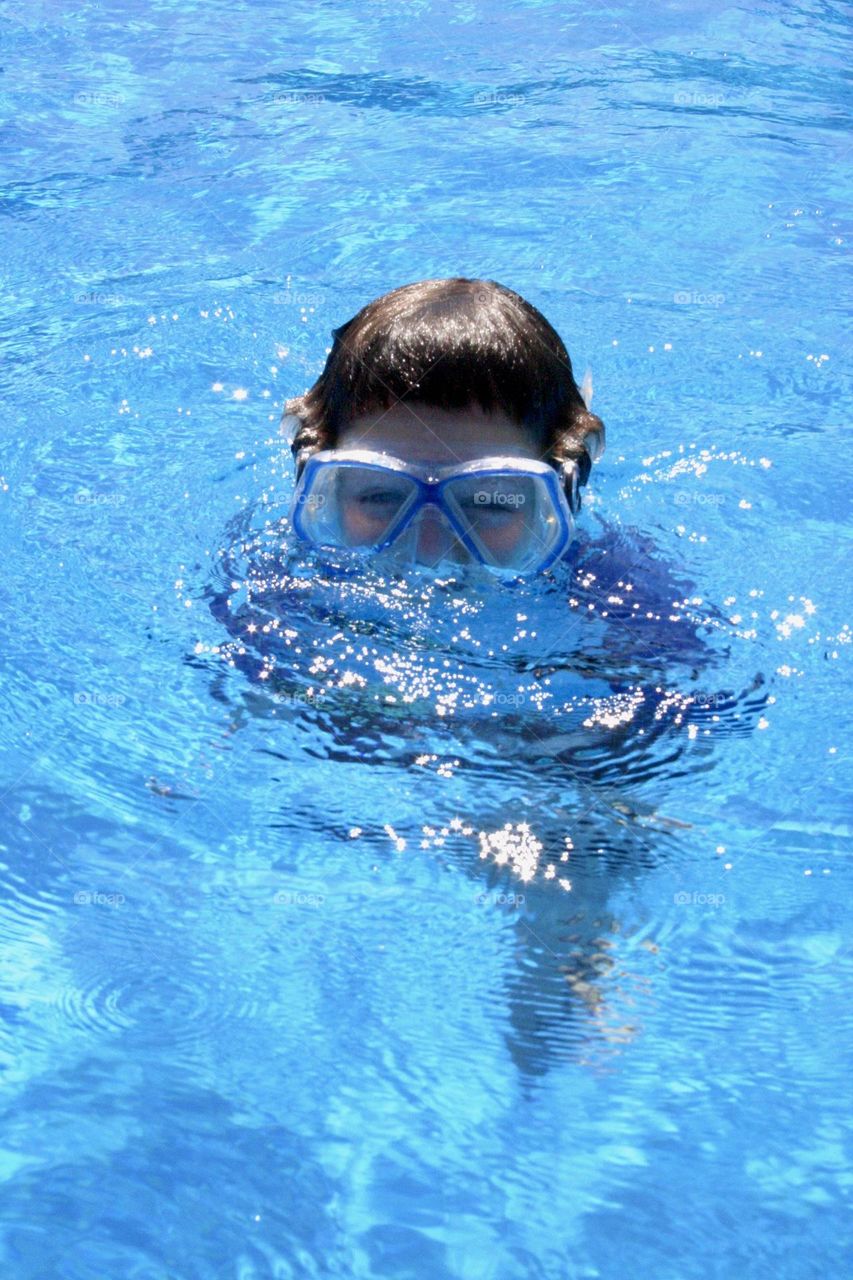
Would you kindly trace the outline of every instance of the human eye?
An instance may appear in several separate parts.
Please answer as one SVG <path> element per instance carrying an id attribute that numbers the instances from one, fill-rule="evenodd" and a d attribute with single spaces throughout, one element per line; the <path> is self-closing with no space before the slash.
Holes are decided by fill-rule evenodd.
<path id="1" fill-rule="evenodd" d="M 494 495 L 472 495 L 461 502 L 461 507 L 464 513 L 470 518 L 488 522 L 493 525 L 501 523 L 513 517 L 515 513 L 513 507 L 502 504 L 495 499 Z"/>
<path id="2" fill-rule="evenodd" d="M 360 507 L 366 510 L 384 511 L 398 507 L 405 499 L 405 492 L 399 489 L 377 486 L 360 492 L 353 496 Z"/>

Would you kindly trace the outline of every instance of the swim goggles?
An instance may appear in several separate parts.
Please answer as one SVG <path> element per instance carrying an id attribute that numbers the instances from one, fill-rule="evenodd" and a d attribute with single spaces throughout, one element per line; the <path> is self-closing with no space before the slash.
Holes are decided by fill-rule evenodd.
<path id="1" fill-rule="evenodd" d="M 289 515 L 297 536 L 318 546 L 374 552 L 393 551 L 397 562 L 433 565 L 479 562 L 495 572 L 523 575 L 541 572 L 559 559 L 573 538 L 578 476 L 573 462 L 559 472 L 545 462 L 505 456 L 490 457 L 453 465 L 415 464 L 384 453 L 355 449 L 319 451 L 308 458 L 301 469 Z"/>

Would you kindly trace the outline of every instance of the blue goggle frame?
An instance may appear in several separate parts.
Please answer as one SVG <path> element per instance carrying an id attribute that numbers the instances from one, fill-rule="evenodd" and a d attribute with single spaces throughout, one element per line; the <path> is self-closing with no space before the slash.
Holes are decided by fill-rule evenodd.
<path id="1" fill-rule="evenodd" d="M 430 504 L 438 508 L 470 555 L 492 571 L 529 574 L 543 572 L 561 557 L 571 542 L 574 530 L 571 499 L 577 495 L 577 474 L 573 464 L 558 471 L 542 461 L 502 455 L 487 457 L 468 462 L 443 465 L 411 463 L 384 453 L 354 449 L 321 451 L 310 455 L 301 468 L 290 511 L 293 528 L 301 539 L 321 546 L 342 544 L 319 542 L 307 526 L 305 513 L 310 510 L 312 491 L 321 472 L 328 467 L 352 467 L 405 477 L 416 486 L 416 500 L 407 502 L 399 515 L 391 520 L 380 541 L 358 549 L 378 552 L 387 549 L 401 536 L 425 505 Z M 558 523 L 558 529 L 541 561 L 523 570 L 490 562 L 484 555 L 451 502 L 444 500 L 444 489 L 460 477 L 488 479 L 507 476 L 534 478 L 547 492 L 551 510 Z"/>

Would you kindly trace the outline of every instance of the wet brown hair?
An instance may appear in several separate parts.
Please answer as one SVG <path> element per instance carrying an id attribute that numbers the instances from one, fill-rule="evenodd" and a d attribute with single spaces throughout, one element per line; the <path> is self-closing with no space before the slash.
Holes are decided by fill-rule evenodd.
<path id="1" fill-rule="evenodd" d="M 419 403 L 450 410 L 464 410 L 476 401 L 486 414 L 499 410 L 529 429 L 540 444 L 543 458 L 555 466 L 575 461 L 579 486 L 587 483 L 596 439 L 603 444 L 604 423 L 588 410 L 574 378 L 571 362 L 563 341 L 541 313 L 517 293 L 493 281 L 451 278 L 422 281 L 397 288 L 364 306 L 352 319 L 332 331 L 334 342 L 321 375 L 307 392 L 286 402 L 283 415 L 295 415 L 299 422 L 290 446 L 299 470 L 311 453 L 335 447 L 341 429 L 360 415 L 390 408 L 395 402 Z"/>

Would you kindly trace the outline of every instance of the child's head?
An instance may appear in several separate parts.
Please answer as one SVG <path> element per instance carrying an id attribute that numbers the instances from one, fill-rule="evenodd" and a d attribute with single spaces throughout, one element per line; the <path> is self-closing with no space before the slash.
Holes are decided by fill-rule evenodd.
<path id="1" fill-rule="evenodd" d="M 603 439 L 604 423 L 588 410 L 574 378 L 569 354 L 558 334 L 539 311 L 514 291 L 492 281 L 455 278 L 423 281 L 397 288 L 365 306 L 349 321 L 333 331 L 334 343 L 321 376 L 306 393 L 285 403 L 285 413 L 299 419 L 291 447 L 299 468 L 313 452 L 352 444 L 361 426 L 372 431 L 369 447 L 375 447 L 380 419 L 388 449 L 396 431 L 402 457 L 430 457 L 446 438 L 442 426 L 471 433 L 493 452 L 502 453 L 515 438 L 530 445 L 526 453 L 552 463 L 576 462 L 580 487 L 588 481 L 591 462 Z M 392 411 L 411 405 L 411 413 Z"/>
<path id="2" fill-rule="evenodd" d="M 328 540 L 338 545 L 379 546 L 399 514 L 405 529 L 405 494 L 416 500 L 411 468 L 420 464 L 454 470 L 471 463 L 480 478 L 461 476 L 442 489 L 446 505 L 443 533 L 433 528 L 439 516 L 432 506 L 419 512 L 417 527 L 411 529 L 421 564 L 453 543 L 462 557 L 471 553 L 495 567 L 511 568 L 522 556 L 520 534 L 524 531 L 526 562 L 544 565 L 562 554 L 571 538 L 572 514 L 580 508 L 579 492 L 604 444 L 604 423 L 589 411 L 574 378 L 570 359 L 562 340 L 541 313 L 514 292 L 494 282 L 457 278 L 425 281 L 398 288 L 369 304 L 333 333 L 334 344 L 315 386 L 284 406 L 296 423 L 291 444 L 299 477 L 314 454 L 303 479 L 322 464 L 327 483 L 336 475 L 334 494 L 321 492 L 322 478 L 312 474 L 305 494 L 298 488 L 297 506 L 303 501 L 301 525 L 312 525 L 303 535 L 319 541 L 320 508 L 336 513 L 336 527 L 325 526 Z M 411 470 L 378 488 L 375 475 L 340 468 L 355 465 L 352 449 L 390 457 Z M 508 477 L 475 465 L 504 459 Z M 569 505 L 559 515 L 561 484 Z M 334 467 L 329 471 L 329 451 L 335 451 Z M 492 476 L 485 488 L 481 476 Z"/>

